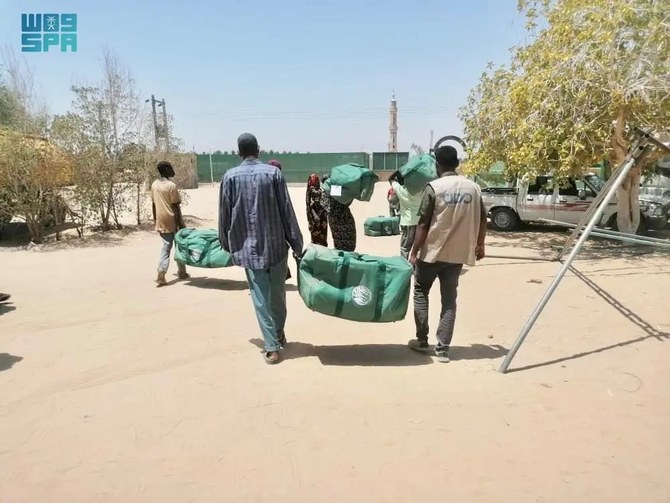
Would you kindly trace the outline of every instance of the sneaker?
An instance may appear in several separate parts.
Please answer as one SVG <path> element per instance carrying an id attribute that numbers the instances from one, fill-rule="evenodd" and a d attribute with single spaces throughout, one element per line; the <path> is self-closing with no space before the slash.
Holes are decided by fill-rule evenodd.
<path id="1" fill-rule="evenodd" d="M 280 330 L 277 334 L 278 340 L 281 348 L 282 350 L 286 346 L 287 342 L 286 336 L 284 330 Z"/>
<path id="2" fill-rule="evenodd" d="M 267 364 L 272 365 L 273 365 L 278 363 L 280 358 L 279 356 L 279 352 L 277 351 L 273 351 L 269 352 L 265 352 L 264 354 L 264 358 Z"/>
<path id="3" fill-rule="evenodd" d="M 434 351 L 434 355 L 437 361 L 443 363 L 447 363 L 450 361 L 448 353 L 448 350 L 436 350 Z"/>
<path id="4" fill-rule="evenodd" d="M 11 295 L 3 293 L 0 293 L 0 302 L 4 302 L 8 301 L 11 297 Z"/>
<path id="5" fill-rule="evenodd" d="M 424 351 L 428 350 L 430 346 L 427 340 L 423 340 L 413 339 L 408 342 L 408 347 L 413 350 L 418 351 Z"/>

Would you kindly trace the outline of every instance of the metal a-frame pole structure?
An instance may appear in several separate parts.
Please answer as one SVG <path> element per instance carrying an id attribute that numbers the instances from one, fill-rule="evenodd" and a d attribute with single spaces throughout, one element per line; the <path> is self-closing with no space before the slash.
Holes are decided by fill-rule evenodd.
<path id="1" fill-rule="evenodd" d="M 578 234 L 582 233 L 549 287 L 531 314 L 500 367 L 499 372 L 506 373 L 514 357 L 563 278 L 577 255 L 588 238 L 595 226 L 600 220 L 605 209 L 615 195 L 617 190 L 626 178 L 633 167 L 640 161 L 651 145 L 658 147 L 666 151 L 670 151 L 666 146 L 653 138 L 651 134 L 636 127 L 638 139 L 621 165 L 615 171 L 612 177 L 603 190 L 598 195 L 589 208 L 586 214 L 574 230 L 564 248 L 566 250 Z M 588 218 L 588 223 L 582 232 L 582 227 Z"/>

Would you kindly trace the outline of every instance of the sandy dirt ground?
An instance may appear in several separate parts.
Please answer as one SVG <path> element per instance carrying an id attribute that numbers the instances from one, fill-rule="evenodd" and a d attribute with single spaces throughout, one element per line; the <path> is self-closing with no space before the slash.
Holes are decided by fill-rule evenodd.
<path id="1" fill-rule="evenodd" d="M 242 269 L 191 270 L 193 278 L 158 290 L 153 283 L 160 242 L 155 233 L 138 230 L 45 245 L 32 249 L 0 248 L 0 291 L 11 293 L 13 303 L 0 307 L 0 502 L 39 502 L 403 502 L 426 501 L 488 502 L 670 502 L 670 301 L 670 257 L 594 242 L 562 284 L 512 364 L 515 371 L 503 376 L 495 370 L 558 268 L 556 263 L 537 261 L 567 236 L 564 232 L 533 230 L 488 238 L 488 258 L 462 275 L 452 363 L 442 364 L 405 348 L 414 331 L 411 313 L 404 321 L 388 325 L 360 324 L 314 314 L 303 305 L 293 280 L 289 280 L 287 334 L 289 342 L 281 365 L 265 366 L 257 346 L 260 337 Z M 384 255 L 396 254 L 399 239 L 363 237 L 363 219 L 386 212 L 385 187 L 379 187 L 371 203 L 354 203 L 361 252 Z M 205 186 L 191 192 L 185 211 L 193 225 L 215 227 L 218 188 Z M 294 203 L 306 233 L 303 189 L 291 188 Z M 439 297 L 435 288 L 431 318 L 435 327 Z"/>

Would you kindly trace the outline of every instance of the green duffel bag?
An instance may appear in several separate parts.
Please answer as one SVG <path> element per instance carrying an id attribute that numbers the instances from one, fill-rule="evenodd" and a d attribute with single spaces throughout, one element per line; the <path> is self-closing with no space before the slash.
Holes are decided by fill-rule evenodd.
<path id="1" fill-rule="evenodd" d="M 184 228 L 178 231 L 175 236 L 175 260 L 186 265 L 203 268 L 220 268 L 232 266 L 231 255 L 221 248 L 218 232 L 213 229 Z"/>
<path id="2" fill-rule="evenodd" d="M 312 244 L 300 261 L 298 283 L 299 293 L 308 309 L 327 315 L 359 322 L 393 322 L 403 320 L 407 312 L 413 268 L 403 257 L 378 257 L 334 250 Z"/>
<path id="3" fill-rule="evenodd" d="M 400 217 L 395 217 L 380 216 L 376 217 L 371 217 L 365 220 L 364 225 L 364 234 L 367 236 L 377 237 L 384 236 L 394 236 L 400 234 Z"/>
<path id="4" fill-rule="evenodd" d="M 400 173 L 404 180 L 404 187 L 413 195 L 420 193 L 426 185 L 437 178 L 436 163 L 434 156 L 430 154 L 422 154 L 409 159 L 407 163 L 400 168 Z"/>
<path id="5" fill-rule="evenodd" d="M 372 198 L 375 184 L 380 179 L 373 171 L 361 165 L 351 163 L 333 167 L 329 177 L 322 185 L 323 190 L 332 197 L 343 204 L 350 204 L 353 200 L 368 201 Z"/>

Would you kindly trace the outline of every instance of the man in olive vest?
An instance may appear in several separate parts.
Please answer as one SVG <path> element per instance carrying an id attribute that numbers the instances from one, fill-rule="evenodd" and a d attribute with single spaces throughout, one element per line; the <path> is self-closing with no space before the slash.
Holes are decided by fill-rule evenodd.
<path id="1" fill-rule="evenodd" d="M 459 162 L 456 150 L 448 145 L 435 150 L 438 178 L 425 187 L 419 212 L 419 221 L 409 260 L 415 267 L 414 278 L 414 312 L 416 328 L 416 339 L 409 342 L 410 349 L 422 351 L 428 350 L 428 304 L 429 292 L 435 280 L 439 277 L 442 303 L 441 317 L 437 331 L 437 343 L 433 352 L 439 362 L 449 362 L 449 348 L 453 334 L 456 315 L 456 303 L 458 282 L 464 264 L 473 265 L 485 255 L 484 245 L 487 223 L 487 217 L 482 201 L 480 188 L 476 183 L 456 173 Z"/>

